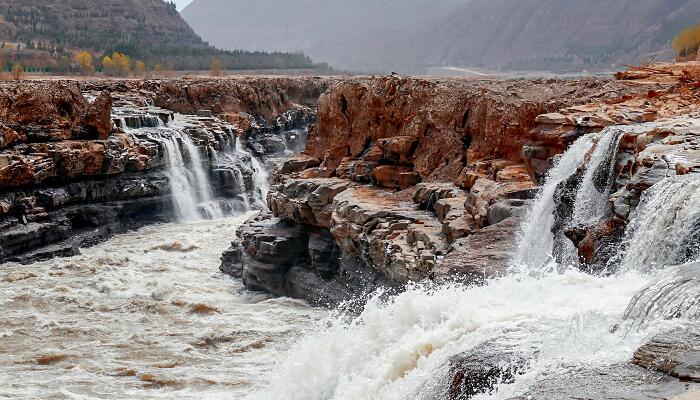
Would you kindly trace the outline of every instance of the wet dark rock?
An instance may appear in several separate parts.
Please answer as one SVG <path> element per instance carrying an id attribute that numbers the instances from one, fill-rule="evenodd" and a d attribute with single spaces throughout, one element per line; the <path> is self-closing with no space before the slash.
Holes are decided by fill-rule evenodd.
<path id="1" fill-rule="evenodd" d="M 233 243 L 231 248 L 224 252 L 220 269 L 225 273 L 242 279 L 248 288 L 263 291 L 278 296 L 286 296 L 303 299 L 313 303 L 330 306 L 368 294 L 379 286 L 385 284 L 377 272 L 370 269 L 361 260 L 344 257 L 335 241 L 326 229 L 297 224 L 263 214 L 250 220 L 239 228 L 237 234 L 241 241 Z"/>
<path id="2" fill-rule="evenodd" d="M 441 281 L 452 281 L 481 282 L 485 279 L 501 276 L 506 272 L 509 262 L 512 258 L 517 246 L 517 232 L 522 221 L 516 217 L 512 217 L 493 225 L 476 231 L 467 237 L 457 240 L 451 245 L 449 253 L 445 257 L 436 267 L 434 271 L 434 279 Z"/>
<path id="3" fill-rule="evenodd" d="M 503 384 L 509 384 L 514 382 L 518 375 L 524 373 L 529 363 L 530 356 L 515 349 L 505 346 L 497 341 L 484 343 L 469 351 L 452 357 L 449 361 L 450 372 L 449 400 L 468 400 L 479 394 L 493 394 L 497 392 L 497 386 Z"/>
<path id="4" fill-rule="evenodd" d="M 682 381 L 700 383 L 700 331 L 694 327 L 680 328 L 657 335 L 635 352 L 633 363 L 647 369 L 658 371 L 678 379 Z"/>
<path id="5" fill-rule="evenodd" d="M 568 400 L 575 399 L 598 400 L 661 400 L 676 399 L 676 396 L 694 389 L 694 385 L 678 381 L 663 374 L 626 364 L 617 364 L 612 366 L 589 368 L 581 365 L 564 367 L 560 370 L 542 377 L 525 394 L 515 397 L 509 400 Z"/>
<path id="6" fill-rule="evenodd" d="M 523 200 L 514 199 L 516 200 L 505 200 L 492 205 L 488 209 L 488 221 L 489 225 L 495 225 L 509 218 L 514 217 L 521 219 L 525 218 L 527 213 L 529 203 Z"/>

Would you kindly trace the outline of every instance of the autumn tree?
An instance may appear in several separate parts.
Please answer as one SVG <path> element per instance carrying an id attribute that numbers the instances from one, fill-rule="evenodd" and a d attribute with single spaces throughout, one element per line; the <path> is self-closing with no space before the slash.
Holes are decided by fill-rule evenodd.
<path id="1" fill-rule="evenodd" d="M 141 62 L 140 60 L 136 62 L 134 67 L 134 71 L 137 76 L 141 76 L 145 75 L 147 69 L 146 65 L 142 60 Z"/>
<path id="2" fill-rule="evenodd" d="M 681 56 L 685 56 L 689 54 L 693 54 L 698 52 L 698 48 L 700 45 L 700 24 L 684 30 L 673 39 L 672 46 L 677 55 Z"/>
<path id="3" fill-rule="evenodd" d="M 15 64 L 12 69 L 12 76 L 14 80 L 22 80 L 25 72 L 24 67 L 20 64 Z"/>
<path id="4" fill-rule="evenodd" d="M 105 56 L 102 61 L 103 68 L 106 75 L 111 76 L 125 77 L 129 75 L 131 69 L 130 65 L 131 61 L 129 57 L 123 54 L 118 52 L 114 52 L 111 56 Z"/>
<path id="5" fill-rule="evenodd" d="M 224 65 L 222 60 L 218 58 L 216 58 L 212 61 L 211 66 L 211 75 L 217 77 L 222 75 L 222 72 L 224 68 Z"/>
<path id="6" fill-rule="evenodd" d="M 79 64 L 82 72 L 86 75 L 93 75 L 95 72 L 95 68 L 93 62 L 93 57 L 88 51 L 82 51 L 74 56 L 74 61 Z"/>

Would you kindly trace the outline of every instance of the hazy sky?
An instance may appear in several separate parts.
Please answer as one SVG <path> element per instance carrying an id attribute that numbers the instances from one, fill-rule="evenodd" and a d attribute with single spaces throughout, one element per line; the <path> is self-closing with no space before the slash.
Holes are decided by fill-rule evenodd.
<path id="1" fill-rule="evenodd" d="M 174 1 L 177 5 L 178 10 L 181 10 L 193 0 L 174 0 Z"/>

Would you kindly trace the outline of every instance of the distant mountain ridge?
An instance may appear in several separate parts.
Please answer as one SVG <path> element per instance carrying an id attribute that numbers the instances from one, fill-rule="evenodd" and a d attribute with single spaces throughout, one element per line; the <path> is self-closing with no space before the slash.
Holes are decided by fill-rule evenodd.
<path id="1" fill-rule="evenodd" d="M 700 0 L 456 0 L 452 1 L 406 0 L 334 0 L 301 0 L 292 2 L 279 0 L 194 0 L 183 12 L 183 16 L 202 37 L 223 48 L 261 49 L 266 48 L 289 51 L 302 50 L 316 60 L 331 63 L 334 67 L 370 71 L 425 72 L 429 67 L 440 66 L 475 67 L 496 70 L 548 70 L 560 72 L 615 69 L 626 63 L 637 63 L 646 58 L 671 59 L 670 40 L 685 27 L 700 22 Z"/>
<path id="2" fill-rule="evenodd" d="M 231 49 L 301 51 L 317 61 L 326 62 L 344 69 L 355 70 L 371 70 L 372 66 L 366 62 L 372 59 L 364 50 L 367 46 L 410 35 L 422 27 L 433 24 L 445 18 L 470 0 L 244 0 L 195 0 L 182 11 L 183 18 L 203 37 L 217 47 Z"/>
<path id="3" fill-rule="evenodd" d="M 0 37 L 3 41 L 16 43 L 28 50 L 43 50 L 57 56 L 66 50 L 83 49 L 106 54 L 117 51 L 145 61 L 168 63 L 176 69 L 208 69 L 213 58 L 221 58 L 228 68 L 306 68 L 313 64 L 309 58 L 298 54 L 269 54 L 242 52 L 224 52 L 215 49 L 201 39 L 182 18 L 173 3 L 160 0 L 0 0 Z"/>

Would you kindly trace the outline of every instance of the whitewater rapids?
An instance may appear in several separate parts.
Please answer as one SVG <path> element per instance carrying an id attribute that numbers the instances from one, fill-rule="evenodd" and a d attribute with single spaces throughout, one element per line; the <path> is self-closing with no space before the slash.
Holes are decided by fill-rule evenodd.
<path id="1" fill-rule="evenodd" d="M 0 399 L 239 399 L 247 395 L 263 378 L 283 351 L 311 329 L 326 311 L 311 308 L 301 302 L 287 299 L 275 299 L 245 291 L 240 282 L 223 276 L 217 269 L 221 252 L 228 247 L 237 227 L 248 215 L 211 221 L 152 225 L 135 232 L 116 236 L 108 241 L 83 251 L 82 255 L 27 265 L 5 264 L 0 272 L 0 384 Z"/>

